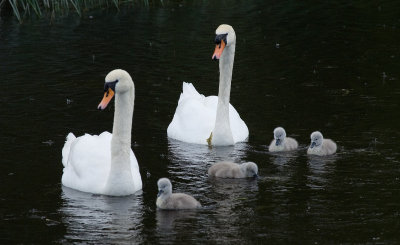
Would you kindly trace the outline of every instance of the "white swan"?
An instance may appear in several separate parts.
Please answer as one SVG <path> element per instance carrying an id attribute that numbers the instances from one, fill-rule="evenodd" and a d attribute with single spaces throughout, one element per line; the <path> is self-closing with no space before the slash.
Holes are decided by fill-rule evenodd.
<path id="1" fill-rule="evenodd" d="M 183 90 L 180 96 L 174 117 L 167 130 L 168 137 L 190 143 L 220 145 L 232 145 L 238 142 L 244 141 L 248 138 L 249 132 L 248 128 L 235 109 L 229 102 L 230 96 L 232 72 L 234 59 L 236 38 L 234 30 L 231 26 L 223 24 L 217 28 L 215 41 L 216 47 L 212 59 L 219 59 L 220 79 L 218 97 L 214 96 L 210 96 L 206 97 L 198 93 L 192 84 L 188 83 L 183 83 Z"/>
<path id="2" fill-rule="evenodd" d="M 104 88 L 105 93 L 103 99 L 97 109 L 105 109 L 115 93 L 115 108 L 113 130 L 113 135 L 106 131 L 99 135 L 91 135 L 87 134 L 76 138 L 71 132 L 67 137 L 65 144 L 62 150 L 62 162 L 64 166 L 62 178 L 62 183 L 64 186 L 85 192 L 116 196 L 131 195 L 142 188 L 142 182 L 137 161 L 131 149 L 131 133 L 135 91 L 134 85 L 131 77 L 126 71 L 118 69 L 112 71 L 106 76 Z"/>
<path id="3" fill-rule="evenodd" d="M 159 192 L 158 191 L 158 196 L 156 202 L 156 206 L 161 209 L 173 210 L 184 209 L 193 209 L 200 208 L 201 204 L 197 200 L 191 196 L 183 193 L 172 193 L 172 184 L 168 178 L 160 178 L 157 183 Z"/>
<path id="4" fill-rule="evenodd" d="M 278 127 L 274 129 L 274 139 L 271 143 L 269 147 L 269 151 L 272 152 L 285 151 L 289 151 L 294 150 L 298 148 L 298 144 L 296 140 L 290 137 L 286 137 L 286 133 L 284 129 L 282 127 Z"/>
<path id="5" fill-rule="evenodd" d="M 258 175 L 258 167 L 255 163 L 251 162 L 247 162 L 240 164 L 235 163 L 231 162 L 220 162 L 214 164 L 208 169 L 208 173 L 209 177 L 228 178 L 250 178 L 257 177 Z"/>
<path id="6" fill-rule="evenodd" d="M 311 134 L 310 139 L 311 137 L 311 143 L 307 151 L 307 154 L 309 154 L 321 156 L 330 155 L 335 153 L 337 149 L 337 146 L 335 142 L 330 139 L 324 139 L 322 134 L 318 131 L 316 131 Z"/>

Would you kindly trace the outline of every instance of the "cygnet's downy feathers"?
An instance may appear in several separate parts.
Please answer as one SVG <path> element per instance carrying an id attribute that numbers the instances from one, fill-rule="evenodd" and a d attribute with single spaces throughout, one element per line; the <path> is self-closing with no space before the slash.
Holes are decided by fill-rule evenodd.
<path id="1" fill-rule="evenodd" d="M 337 147 L 336 143 L 330 139 L 324 139 L 322 134 L 318 131 L 316 131 L 311 134 L 310 139 L 311 137 L 311 143 L 307 151 L 307 154 L 317 155 L 321 156 L 330 155 L 336 153 Z"/>
<path id="2" fill-rule="evenodd" d="M 191 196 L 183 193 L 172 193 L 172 184 L 168 178 L 162 178 L 158 180 L 158 197 L 156 201 L 156 204 L 159 209 L 173 210 L 188 209 L 193 209 L 200 208 L 201 204 L 197 200 Z"/>
<path id="3" fill-rule="evenodd" d="M 258 175 L 258 166 L 253 162 L 247 162 L 240 164 L 235 163 L 231 162 L 218 162 L 220 163 L 216 163 L 210 167 L 208 171 L 208 175 L 211 177 L 226 178 L 250 178 L 257 177 Z"/>
<path id="4" fill-rule="evenodd" d="M 271 143 L 269 147 L 269 151 L 271 152 L 284 151 L 289 151 L 294 150 L 298 148 L 298 144 L 296 140 L 290 137 L 286 137 L 286 133 L 283 127 L 278 127 L 274 129 L 274 139 Z"/>

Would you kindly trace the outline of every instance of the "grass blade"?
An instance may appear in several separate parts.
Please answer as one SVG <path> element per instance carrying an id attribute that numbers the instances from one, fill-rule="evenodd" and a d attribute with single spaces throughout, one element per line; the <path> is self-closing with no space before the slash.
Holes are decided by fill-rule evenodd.
<path id="1" fill-rule="evenodd" d="M 17 18 L 20 23 L 22 23 L 21 17 L 18 9 L 17 2 L 16 0 L 9 0 L 9 2 L 13 10 L 14 14 Z"/>

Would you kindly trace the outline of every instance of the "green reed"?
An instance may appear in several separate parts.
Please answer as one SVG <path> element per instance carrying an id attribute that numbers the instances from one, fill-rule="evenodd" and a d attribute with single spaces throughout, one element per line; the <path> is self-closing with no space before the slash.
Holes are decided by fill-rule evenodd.
<path id="1" fill-rule="evenodd" d="M 25 17 L 33 14 L 41 18 L 45 14 L 50 14 L 51 18 L 53 18 L 57 15 L 63 15 L 69 13 L 69 11 L 73 11 L 81 17 L 83 12 L 93 9 L 107 7 L 114 7 L 117 9 L 119 9 L 120 4 L 129 3 L 140 3 L 149 6 L 149 0 L 0 0 L 0 2 L 8 1 L 11 7 L 14 14 L 21 24 Z M 163 1 L 161 0 L 161 4 Z"/>

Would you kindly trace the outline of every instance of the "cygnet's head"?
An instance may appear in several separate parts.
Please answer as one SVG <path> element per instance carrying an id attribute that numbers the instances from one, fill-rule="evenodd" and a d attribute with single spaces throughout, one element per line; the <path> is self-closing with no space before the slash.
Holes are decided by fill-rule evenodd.
<path id="1" fill-rule="evenodd" d="M 215 44 L 216 44 L 215 50 L 213 55 L 212 56 L 212 60 L 216 60 L 220 59 L 222 55 L 224 50 L 226 47 L 230 47 L 231 45 L 235 45 L 236 41 L 236 37 L 235 32 L 232 27 L 232 26 L 225 24 L 221 24 L 216 30 Z"/>
<path id="2" fill-rule="evenodd" d="M 110 72 L 109 72 L 105 79 L 104 90 L 104 95 L 103 99 L 98 106 L 98 109 L 104 110 L 107 106 L 115 94 L 120 94 L 124 93 L 128 91 L 132 88 L 134 89 L 134 85 L 131 77 L 128 72 L 125 71 L 121 69 L 116 69 Z"/>
<path id="3" fill-rule="evenodd" d="M 172 192 L 172 185 L 169 179 L 167 178 L 160 178 L 157 183 L 158 187 L 158 191 L 159 191 L 157 196 L 166 195 L 170 195 Z"/>
<path id="4" fill-rule="evenodd" d="M 318 131 L 316 131 L 312 133 L 310 137 L 311 139 L 311 143 L 310 148 L 319 147 L 322 145 L 323 139 L 323 135 Z"/>
<path id="5" fill-rule="evenodd" d="M 285 130 L 281 127 L 278 127 L 274 129 L 274 138 L 276 141 L 276 146 L 278 146 L 282 144 L 286 136 L 286 134 Z"/>
<path id="6" fill-rule="evenodd" d="M 246 163 L 242 163 L 240 166 L 243 172 L 244 170 L 246 177 L 250 178 L 259 176 L 258 175 L 258 166 L 253 162 L 244 162 Z"/>

